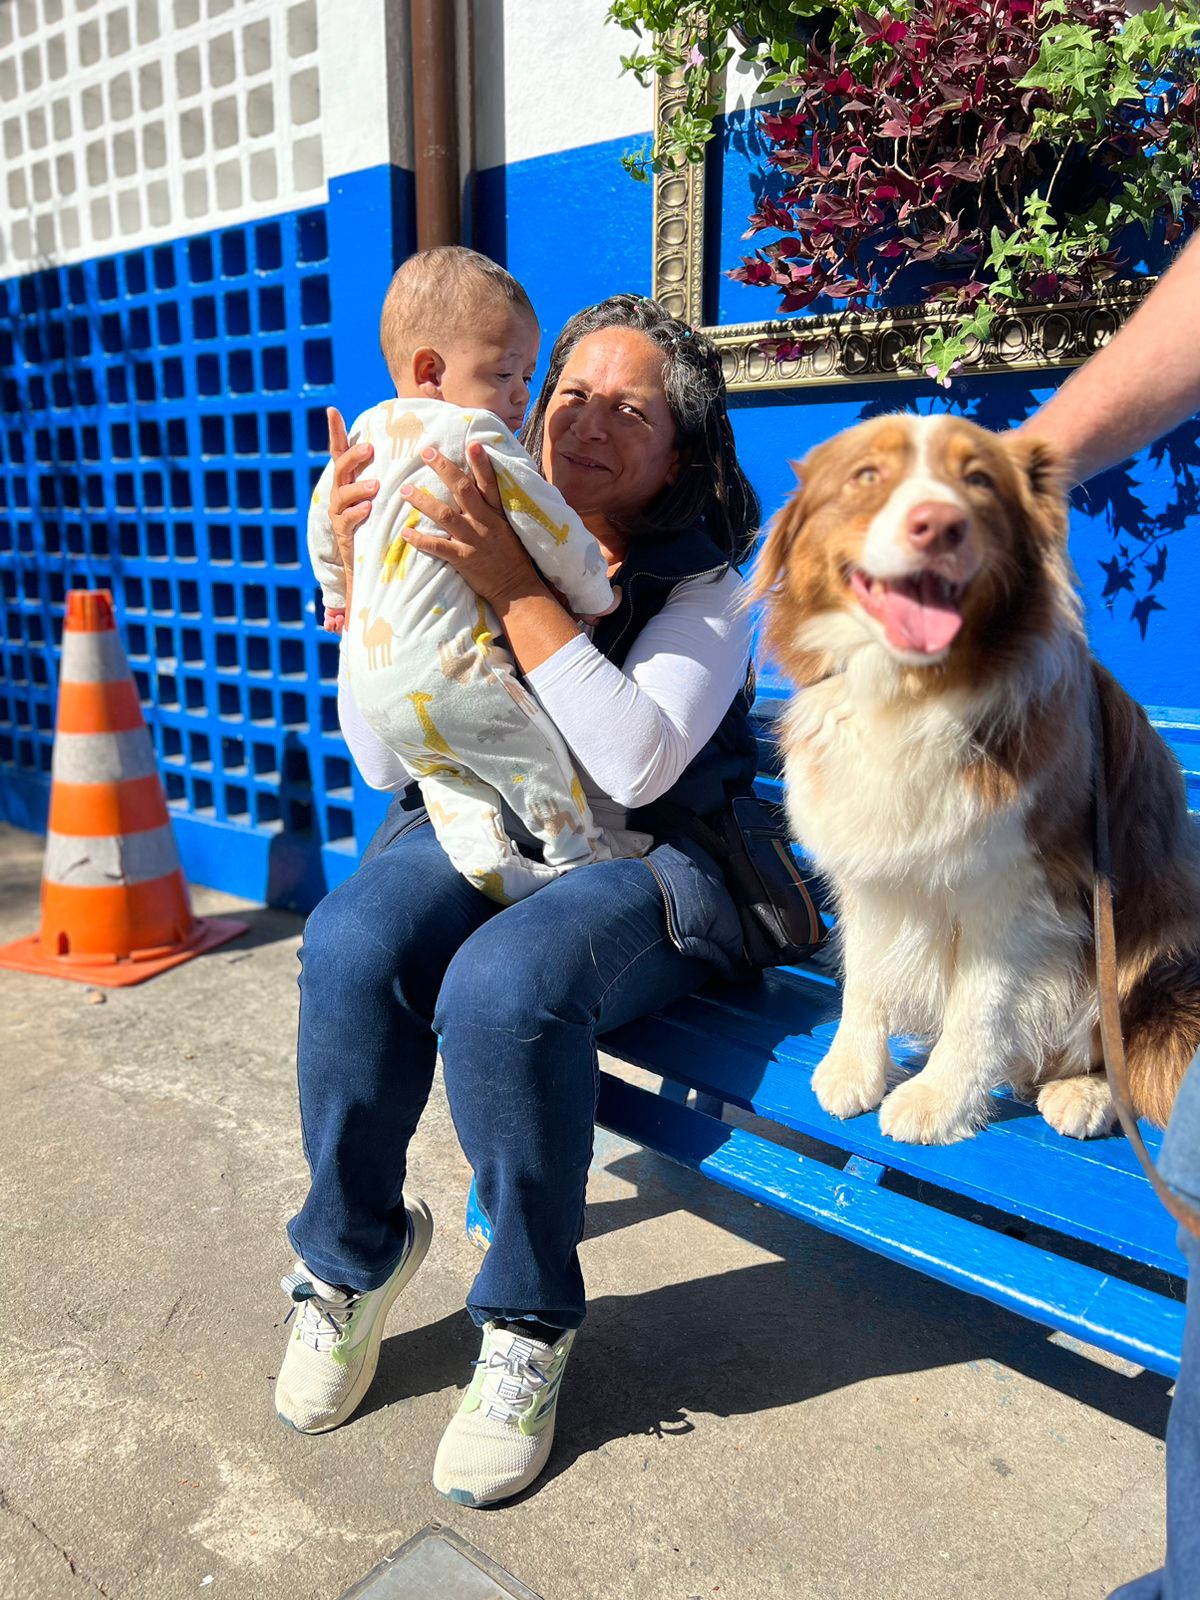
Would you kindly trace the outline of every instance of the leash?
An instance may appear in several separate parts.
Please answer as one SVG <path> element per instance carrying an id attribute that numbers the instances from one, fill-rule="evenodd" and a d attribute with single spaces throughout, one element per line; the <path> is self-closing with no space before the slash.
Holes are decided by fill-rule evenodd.
<path id="1" fill-rule="evenodd" d="M 1150 1157 L 1131 1106 L 1127 1066 L 1119 1010 L 1107 785 L 1105 773 L 1105 746 L 1098 685 L 1093 672 L 1092 715 L 1094 762 L 1094 844 L 1093 911 L 1100 1035 L 1107 1080 L 1119 1121 L 1162 1206 L 1184 1227 L 1200 1238 L 1200 1211 L 1189 1205 L 1165 1183 Z"/>

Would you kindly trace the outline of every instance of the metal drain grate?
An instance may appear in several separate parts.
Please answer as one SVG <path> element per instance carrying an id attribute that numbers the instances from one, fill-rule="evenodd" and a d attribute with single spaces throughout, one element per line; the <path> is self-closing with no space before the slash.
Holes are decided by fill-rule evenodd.
<path id="1" fill-rule="evenodd" d="M 419 1600 L 540 1600 L 536 1594 L 448 1528 L 433 1522 L 389 1556 L 341 1596 L 340 1600 Z"/>

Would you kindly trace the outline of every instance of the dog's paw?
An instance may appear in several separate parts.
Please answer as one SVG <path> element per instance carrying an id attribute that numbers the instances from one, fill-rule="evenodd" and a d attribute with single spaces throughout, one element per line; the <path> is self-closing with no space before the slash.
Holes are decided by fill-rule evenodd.
<path id="1" fill-rule="evenodd" d="M 815 1068 L 811 1081 L 818 1103 L 825 1112 L 840 1119 L 856 1116 L 879 1105 L 886 1091 L 887 1065 L 873 1067 L 865 1066 L 849 1052 L 831 1050 Z"/>
<path id="2" fill-rule="evenodd" d="M 971 1136 L 977 1129 L 970 1102 L 943 1084 L 927 1080 L 923 1072 L 895 1088 L 884 1101 L 880 1110 L 880 1128 L 885 1135 L 898 1141 L 923 1144 L 949 1144 Z"/>
<path id="3" fill-rule="evenodd" d="M 1037 1095 L 1037 1107 L 1050 1126 L 1063 1135 L 1079 1139 L 1097 1137 L 1108 1132 L 1116 1122 L 1116 1112 L 1107 1081 L 1103 1076 L 1088 1074 L 1052 1081 L 1042 1086 Z"/>

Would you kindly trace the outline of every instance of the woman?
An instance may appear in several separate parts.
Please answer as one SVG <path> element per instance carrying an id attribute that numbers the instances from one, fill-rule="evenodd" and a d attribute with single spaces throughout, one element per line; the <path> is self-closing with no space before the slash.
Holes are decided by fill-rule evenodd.
<path id="1" fill-rule="evenodd" d="M 301 1431 L 322 1432 L 347 1420 L 375 1373 L 386 1312 L 425 1257 L 432 1225 L 423 1202 L 402 1193 L 407 1146 L 428 1099 L 439 1045 L 450 1107 L 494 1236 L 467 1303 L 484 1340 L 472 1383 L 436 1454 L 434 1487 L 460 1504 L 486 1505 L 518 1493 L 540 1473 L 551 1449 L 559 1382 L 586 1304 L 578 1257 L 597 1094 L 596 1036 L 685 995 L 739 958 L 738 916 L 711 857 L 654 818 L 655 801 L 705 817 L 751 786 L 757 761 L 750 723 L 749 630 L 735 564 L 749 549 L 759 503 L 737 463 L 719 358 L 711 344 L 640 296 L 617 296 L 578 314 L 564 327 L 524 434 L 528 449 L 599 541 L 622 601 L 589 638 L 536 571 L 502 516 L 486 459 L 474 464 L 476 482 L 434 454 L 453 507 L 416 492 L 413 502 L 442 528 L 443 539 L 411 532 L 411 543 L 447 558 L 497 613 L 508 648 L 585 772 L 596 821 L 653 833 L 650 856 L 581 867 L 503 910 L 456 873 L 421 814 L 397 799 L 355 874 L 317 907 L 304 931 L 298 1059 L 301 1117 L 312 1188 L 288 1235 L 301 1260 L 283 1285 L 301 1307 L 276 1387 L 278 1413 Z M 384 789 L 408 782 L 397 762 L 366 730 L 344 685 L 340 708 L 344 733 L 367 780 Z M 341 450 L 332 507 L 344 544 L 367 514 L 377 485 L 353 481 L 365 452 Z"/>

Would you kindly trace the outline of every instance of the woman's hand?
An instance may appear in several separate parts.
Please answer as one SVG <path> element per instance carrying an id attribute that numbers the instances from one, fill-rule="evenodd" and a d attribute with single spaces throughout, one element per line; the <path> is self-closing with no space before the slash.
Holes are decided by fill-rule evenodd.
<path id="1" fill-rule="evenodd" d="M 330 492 L 329 514 L 345 576 L 346 610 L 350 610 L 354 562 L 353 557 L 355 533 L 369 515 L 372 502 L 380 487 L 377 480 L 359 480 L 358 475 L 373 458 L 373 445 L 363 443 L 350 447 L 343 418 L 337 408 L 329 407 L 327 411 L 330 456 L 334 467 L 334 482 Z"/>
<path id="2" fill-rule="evenodd" d="M 407 483 L 400 491 L 415 509 L 439 527 L 440 536 L 404 526 L 400 532 L 414 548 L 443 559 L 457 571 L 477 594 L 499 611 L 515 597 L 550 592 L 504 515 L 494 470 L 482 444 L 473 444 L 468 450 L 470 473 L 465 472 L 432 447 L 422 451 L 422 458 L 451 492 L 452 504 L 446 504 L 427 491 Z"/>
<path id="3" fill-rule="evenodd" d="M 447 505 L 426 491 L 407 484 L 400 491 L 412 506 L 440 528 L 441 536 L 402 526 L 401 534 L 413 547 L 447 561 L 495 612 L 508 647 L 521 670 L 529 673 L 580 632 L 575 620 L 536 568 L 503 513 L 495 475 L 484 447 L 477 443 L 468 447 L 469 474 L 463 471 L 430 447 L 421 456 L 451 492 L 453 504 Z"/>

